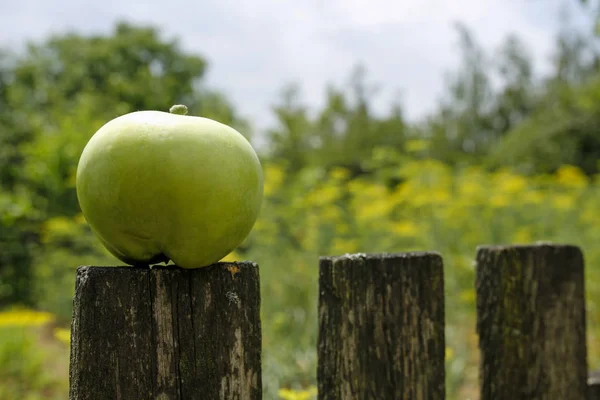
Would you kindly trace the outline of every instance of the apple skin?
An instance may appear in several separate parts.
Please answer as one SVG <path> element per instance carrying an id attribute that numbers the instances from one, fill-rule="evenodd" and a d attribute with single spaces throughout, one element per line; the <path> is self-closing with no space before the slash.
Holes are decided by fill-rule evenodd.
<path id="1" fill-rule="evenodd" d="M 201 268 L 217 262 L 238 246 L 249 234 L 259 214 L 263 196 L 263 174 L 259 159 L 249 142 L 236 130 L 211 119 L 156 111 L 138 111 L 115 118 L 104 125 L 94 134 L 84 149 L 79 161 L 76 178 L 77 197 L 83 214 L 92 230 L 108 250 L 119 259 L 129 264 L 149 264 L 171 260 L 181 268 Z"/>

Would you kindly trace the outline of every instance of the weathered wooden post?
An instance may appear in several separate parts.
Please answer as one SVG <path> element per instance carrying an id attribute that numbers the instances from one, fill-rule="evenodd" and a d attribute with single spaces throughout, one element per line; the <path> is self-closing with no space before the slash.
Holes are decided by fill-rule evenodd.
<path id="1" fill-rule="evenodd" d="M 477 326 L 481 354 L 480 365 L 481 400 L 509 399 L 514 400 L 578 400 L 586 398 L 587 381 L 586 326 L 584 291 L 584 263 L 582 253 L 578 247 L 566 245 L 537 244 L 525 246 L 486 246 L 478 248 L 476 260 Z"/>
<path id="2" fill-rule="evenodd" d="M 252 262 L 219 263 L 206 268 L 191 270 L 169 267 L 138 268 L 130 267 L 80 267 L 77 272 L 72 325 L 70 380 L 70 400 L 124 400 L 262 399 L 261 366 L 261 328 L 259 315 L 260 299 L 258 266 Z"/>
<path id="3" fill-rule="evenodd" d="M 445 384 L 444 358 L 445 352 L 443 260 L 437 253 L 407 253 L 403 254 L 360 254 L 320 258 L 319 328 L 318 347 L 318 395 L 320 400 L 381 399 L 409 400 L 428 399 L 436 400 L 445 398 Z"/>

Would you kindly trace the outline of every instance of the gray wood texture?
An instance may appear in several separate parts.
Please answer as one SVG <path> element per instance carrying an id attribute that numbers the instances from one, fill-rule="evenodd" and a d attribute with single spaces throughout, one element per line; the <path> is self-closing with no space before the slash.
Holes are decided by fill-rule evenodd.
<path id="1" fill-rule="evenodd" d="M 135 267 L 81 267 L 77 270 L 72 327 L 70 374 L 70 400 L 133 400 L 262 399 L 260 300 L 258 266 L 252 262 L 220 263 L 202 269 L 188 270 L 172 267 L 139 268 Z"/>
<path id="2" fill-rule="evenodd" d="M 444 285 L 442 257 L 435 253 L 402 253 L 398 254 L 360 254 L 321 258 L 320 263 L 319 327 L 318 346 L 318 397 L 322 400 L 378 399 L 415 400 L 425 399 L 440 400 L 445 398 L 445 384 Z"/>
<path id="3" fill-rule="evenodd" d="M 586 322 L 584 290 L 584 263 L 582 253 L 578 247 L 566 245 L 537 244 L 525 246 L 482 246 L 477 249 L 476 266 L 477 326 L 481 354 L 480 367 L 481 400 L 578 400 L 586 398 L 587 377 Z"/>

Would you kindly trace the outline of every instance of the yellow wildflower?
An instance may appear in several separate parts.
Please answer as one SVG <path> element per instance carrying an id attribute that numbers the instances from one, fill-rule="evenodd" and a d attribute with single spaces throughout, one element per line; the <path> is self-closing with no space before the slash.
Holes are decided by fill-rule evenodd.
<path id="1" fill-rule="evenodd" d="M 418 152 L 429 149 L 430 143 L 428 140 L 418 139 L 411 139 L 413 140 L 408 140 L 405 144 L 405 150 L 408 152 Z"/>
<path id="2" fill-rule="evenodd" d="M 340 181 L 343 180 L 347 179 L 350 175 L 350 171 L 348 169 L 341 167 L 335 167 L 330 171 L 329 176 L 334 180 Z"/>
<path id="3" fill-rule="evenodd" d="M 523 227 L 516 231 L 514 235 L 513 236 L 513 242 L 519 244 L 526 244 L 532 242 L 533 238 L 531 230 L 529 227 Z"/>
<path id="4" fill-rule="evenodd" d="M 453 359 L 454 357 L 454 351 L 452 347 L 446 347 L 445 350 L 445 357 L 446 361 L 449 361 Z"/>
<path id="5" fill-rule="evenodd" d="M 336 202 L 341 197 L 342 191 L 335 185 L 324 185 L 318 188 L 317 188 L 309 193 L 306 198 L 306 203 L 310 206 L 324 206 Z"/>
<path id="6" fill-rule="evenodd" d="M 356 207 L 358 212 L 357 219 L 361 220 L 361 221 L 377 219 L 386 217 L 394 206 L 393 203 L 390 202 L 384 197 L 367 202 Z"/>
<path id="7" fill-rule="evenodd" d="M 470 288 L 469 289 L 465 289 L 460 292 L 459 296 L 460 300 L 464 302 L 465 303 L 471 304 L 475 302 L 475 293 L 474 289 Z"/>
<path id="8" fill-rule="evenodd" d="M 336 237 L 333 242 L 332 247 L 332 254 L 356 253 L 358 251 L 360 243 L 357 239 L 347 239 Z"/>
<path id="9" fill-rule="evenodd" d="M 517 175 L 508 173 L 504 173 L 499 176 L 499 180 L 497 184 L 499 191 L 512 194 L 519 193 L 527 187 L 527 182 L 524 177 Z"/>
<path id="10" fill-rule="evenodd" d="M 391 229 L 396 235 L 407 237 L 411 237 L 415 236 L 418 232 L 418 228 L 413 222 L 409 221 L 401 221 L 391 225 Z"/>
<path id="11" fill-rule="evenodd" d="M 367 187 L 371 185 L 371 184 L 363 179 L 353 179 L 347 183 L 347 188 L 349 192 L 355 195 L 359 195 L 365 191 Z"/>
<path id="12" fill-rule="evenodd" d="M 537 190 L 530 190 L 525 193 L 524 194 L 521 198 L 524 203 L 539 205 L 540 204 L 544 201 L 544 197 L 543 193 Z"/>
<path id="13" fill-rule="evenodd" d="M 582 170 L 577 167 L 570 165 L 564 165 L 559 168 L 556 173 L 556 180 L 559 184 L 575 188 L 585 188 L 588 184 L 588 179 Z"/>
<path id="14" fill-rule="evenodd" d="M 285 173 L 283 169 L 280 165 L 272 164 L 267 164 L 264 169 L 264 173 L 265 179 L 263 188 L 265 196 L 269 196 L 273 194 L 281 185 L 285 177 Z"/>
<path id="15" fill-rule="evenodd" d="M 71 344 L 70 343 L 71 337 L 70 329 L 61 328 L 58 328 L 54 329 L 54 337 L 58 340 L 67 345 Z"/>
<path id="16" fill-rule="evenodd" d="M 472 195 L 477 195 L 483 192 L 483 187 L 479 182 L 471 180 L 463 180 L 461 183 L 460 188 L 460 192 L 462 192 L 462 194 L 467 196 Z"/>
<path id="17" fill-rule="evenodd" d="M 317 395 L 317 387 L 312 386 L 307 389 L 303 390 L 295 390 L 291 389 L 283 388 L 279 390 L 279 395 L 281 399 L 288 400 L 309 400 L 313 398 Z"/>
<path id="18" fill-rule="evenodd" d="M 490 201 L 490 205 L 494 208 L 500 208 L 505 207 L 509 204 L 509 200 L 507 196 L 500 194 L 496 194 L 491 197 Z"/>
<path id="19" fill-rule="evenodd" d="M 559 194 L 552 198 L 552 205 L 553 207 L 561 210 L 565 210 L 569 209 L 573 207 L 575 202 L 575 197 L 564 194 Z"/>
<path id="20" fill-rule="evenodd" d="M 47 243 L 51 241 L 54 237 L 68 236 L 72 233 L 75 227 L 74 220 L 68 217 L 60 216 L 48 219 L 44 222 L 42 229 L 42 242 Z"/>
<path id="21" fill-rule="evenodd" d="M 450 194 L 446 189 L 442 188 L 438 188 L 429 193 L 430 197 L 431 203 L 436 204 L 440 204 L 448 202 L 451 198 Z"/>
<path id="22" fill-rule="evenodd" d="M 0 312 L 0 326 L 40 326 L 45 324 L 54 320 L 54 315 L 50 313 L 25 309 L 20 310 L 13 310 Z"/>

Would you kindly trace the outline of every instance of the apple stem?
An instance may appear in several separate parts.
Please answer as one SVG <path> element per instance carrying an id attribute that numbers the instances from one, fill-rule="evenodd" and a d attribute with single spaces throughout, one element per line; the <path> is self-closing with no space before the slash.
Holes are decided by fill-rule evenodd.
<path id="1" fill-rule="evenodd" d="M 175 114 L 182 115 L 186 115 L 188 111 L 188 108 L 184 105 L 173 105 L 169 110 L 170 113 Z"/>

